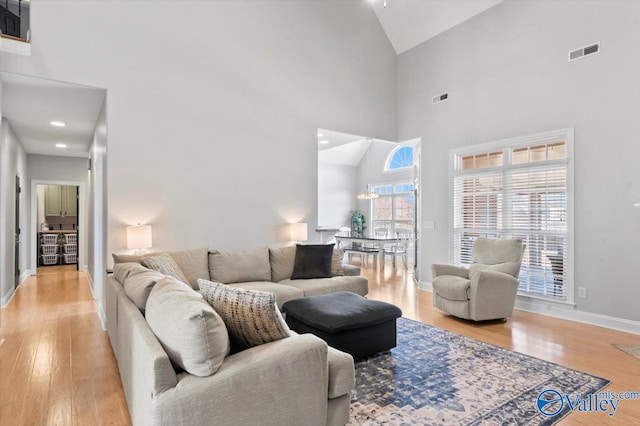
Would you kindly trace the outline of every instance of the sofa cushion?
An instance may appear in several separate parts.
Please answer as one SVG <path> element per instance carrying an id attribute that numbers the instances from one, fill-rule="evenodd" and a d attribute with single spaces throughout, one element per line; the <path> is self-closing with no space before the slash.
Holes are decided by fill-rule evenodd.
<path id="1" fill-rule="evenodd" d="M 136 262 L 129 262 L 125 263 L 118 263 L 114 265 L 113 272 L 115 279 L 123 285 L 128 277 L 139 274 L 143 272 L 149 271 L 149 269 Z"/>
<path id="2" fill-rule="evenodd" d="M 470 280 L 458 276 L 450 275 L 444 275 L 434 278 L 432 284 L 434 293 L 436 293 L 442 297 L 450 300 L 465 301 L 469 300 L 469 296 Z"/>
<path id="3" fill-rule="evenodd" d="M 160 281 L 167 276 L 160 272 L 148 269 L 140 266 L 146 270 L 138 274 L 132 275 L 127 278 L 124 283 L 124 287 L 125 293 L 131 300 L 141 311 L 145 311 L 147 302 L 152 289 Z"/>
<path id="4" fill-rule="evenodd" d="M 194 249 L 190 249 L 167 252 L 175 261 L 181 269 L 191 286 L 197 290 L 197 280 L 200 278 L 209 279 L 208 250 L 207 248 L 198 248 Z"/>
<path id="5" fill-rule="evenodd" d="M 171 256 L 165 253 L 163 254 L 141 257 L 141 264 L 148 268 L 173 277 L 182 282 L 187 283 L 189 282 L 182 270 Z"/>
<path id="6" fill-rule="evenodd" d="M 208 248 L 199 248 L 197 249 L 191 249 L 163 252 L 155 252 L 143 255 L 116 254 L 112 254 L 113 259 L 115 264 L 132 262 L 141 263 L 141 258 L 146 256 L 162 254 L 165 253 L 170 255 L 176 262 L 181 269 L 188 280 L 188 282 L 193 288 L 197 289 L 197 282 L 198 278 L 209 279 L 208 252 Z"/>
<path id="7" fill-rule="evenodd" d="M 368 293 L 368 280 L 360 276 L 336 276 L 338 277 L 302 280 L 284 280 L 278 283 L 295 287 L 303 291 L 305 297 L 320 295 L 341 291 L 349 291 L 363 296 Z"/>
<path id="8" fill-rule="evenodd" d="M 344 252 L 341 248 L 334 247 L 332 255 L 331 266 L 331 276 L 344 276 L 345 273 L 342 262 L 344 256 Z"/>
<path id="9" fill-rule="evenodd" d="M 209 265 L 210 279 L 215 282 L 226 284 L 231 283 L 255 281 L 271 281 L 271 268 L 269 258 L 269 251 L 267 247 L 263 247 L 253 250 L 213 250 L 209 252 Z"/>
<path id="10" fill-rule="evenodd" d="M 276 304 L 276 298 L 274 293 L 242 289 L 201 279 L 198 283 L 200 288 L 200 292 L 222 318 L 226 325 L 237 350 L 241 350 L 289 337 L 291 333 Z"/>
<path id="11" fill-rule="evenodd" d="M 290 286 L 277 283 L 259 281 L 261 282 L 253 282 L 233 283 L 228 286 L 249 290 L 269 292 L 275 294 L 277 306 L 281 309 L 283 304 L 290 300 L 304 297 L 304 292 L 300 289 Z"/>
<path id="12" fill-rule="evenodd" d="M 328 398 L 331 399 L 347 394 L 355 387 L 354 361 L 352 356 L 329 346 L 327 356 L 329 368 L 329 381 Z"/>
<path id="13" fill-rule="evenodd" d="M 293 271 L 296 251 L 296 246 L 286 246 L 288 247 L 274 248 L 269 248 L 269 256 L 271 268 L 271 281 L 276 282 L 290 278 Z"/>
<path id="14" fill-rule="evenodd" d="M 331 277 L 332 260 L 334 244 L 324 245 L 326 244 L 317 244 L 305 245 L 297 244 L 295 257 L 294 268 L 290 279 L 303 279 L 324 278 Z"/>
<path id="15" fill-rule="evenodd" d="M 344 275 L 347 276 L 359 276 L 361 272 L 361 268 L 357 266 L 349 264 L 343 264 L 342 267 L 343 267 Z"/>
<path id="16" fill-rule="evenodd" d="M 198 292 L 192 289 L 189 285 L 179 281 L 172 277 L 166 277 L 158 282 L 152 289 L 147 302 L 145 317 L 149 326 L 158 339 L 173 363 L 194 376 L 209 376 L 215 373 L 220 367 L 230 348 L 228 334 L 223 320 Z"/>
<path id="17" fill-rule="evenodd" d="M 470 278 L 477 273 L 483 271 L 487 270 L 488 271 L 501 272 L 515 277 L 519 270 L 519 264 L 514 262 L 506 262 L 504 263 L 494 264 L 490 265 L 480 264 L 472 264 L 469 268 L 469 276 Z"/>

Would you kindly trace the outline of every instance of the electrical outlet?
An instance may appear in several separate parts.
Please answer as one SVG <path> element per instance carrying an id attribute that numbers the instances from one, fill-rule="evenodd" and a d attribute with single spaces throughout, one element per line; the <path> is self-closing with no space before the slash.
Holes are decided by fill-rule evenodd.
<path id="1" fill-rule="evenodd" d="M 584 287 L 578 287 L 578 297 L 581 298 L 586 298 L 587 296 L 587 289 Z"/>

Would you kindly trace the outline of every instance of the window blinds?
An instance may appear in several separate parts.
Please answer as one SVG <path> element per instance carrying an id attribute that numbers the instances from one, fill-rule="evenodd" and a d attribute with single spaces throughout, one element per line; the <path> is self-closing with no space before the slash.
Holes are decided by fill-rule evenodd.
<path id="1" fill-rule="evenodd" d="M 453 177 L 453 235 L 454 261 L 460 264 L 470 264 L 472 260 L 472 247 L 474 239 L 480 236 L 491 238 L 514 238 L 522 240 L 526 245 L 519 278 L 519 292 L 533 295 L 565 300 L 567 295 L 568 228 L 567 219 L 567 159 L 558 158 L 558 141 L 552 144 L 532 147 L 503 148 L 505 163 L 494 167 L 476 161 L 470 166 L 469 156 L 458 155 L 457 168 Z M 534 153 L 545 149 L 550 153 L 541 158 L 531 155 L 523 162 L 521 153 L 528 150 Z M 516 158 L 518 164 L 513 165 L 512 158 Z M 560 143 L 564 155 L 564 143 Z M 495 155 L 495 148 L 490 154 Z"/>

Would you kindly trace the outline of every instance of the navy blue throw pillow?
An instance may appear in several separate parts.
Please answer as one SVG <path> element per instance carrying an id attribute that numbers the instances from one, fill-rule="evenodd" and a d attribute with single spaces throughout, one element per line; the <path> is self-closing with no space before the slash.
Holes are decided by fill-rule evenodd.
<path id="1" fill-rule="evenodd" d="M 291 279 L 300 279 L 327 278 L 331 277 L 332 256 L 334 247 L 334 244 L 306 245 L 297 244 L 293 271 Z"/>

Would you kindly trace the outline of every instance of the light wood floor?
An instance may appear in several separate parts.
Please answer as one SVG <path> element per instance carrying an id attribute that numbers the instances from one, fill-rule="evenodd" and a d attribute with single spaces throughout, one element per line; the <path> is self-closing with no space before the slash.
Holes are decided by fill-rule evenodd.
<path id="1" fill-rule="evenodd" d="M 130 420 L 115 361 L 106 333 L 101 329 L 97 314 L 97 303 L 93 301 L 85 274 L 76 272 L 72 267 L 42 268 L 21 285 L 8 307 L 2 310 L 1 329 L 5 341 L 0 348 L 0 425 L 36 424 L 41 425 L 66 425 L 129 424 Z M 471 323 L 446 316 L 432 307 L 431 294 L 417 289 L 410 274 L 401 267 L 394 271 L 388 264 L 384 270 L 363 269 L 363 273 L 370 281 L 370 298 L 387 301 L 402 308 L 404 316 L 470 337 L 609 379 L 613 391 L 640 391 L 640 361 L 614 347 L 613 343 L 640 344 L 640 337 L 603 328 L 517 311 L 508 322 Z M 614 417 L 588 413 L 573 413 L 562 421 L 561 425 L 623 425 L 640 424 L 640 401 L 623 401 Z"/>

